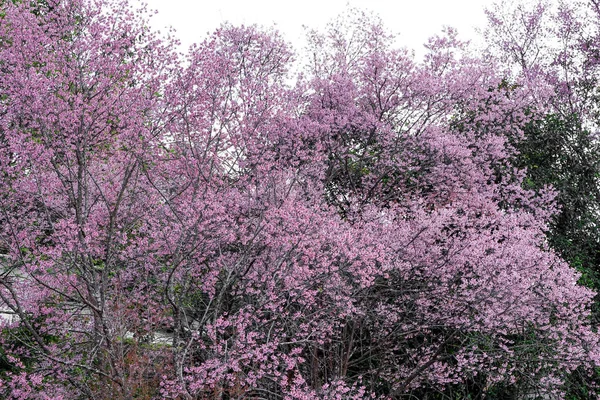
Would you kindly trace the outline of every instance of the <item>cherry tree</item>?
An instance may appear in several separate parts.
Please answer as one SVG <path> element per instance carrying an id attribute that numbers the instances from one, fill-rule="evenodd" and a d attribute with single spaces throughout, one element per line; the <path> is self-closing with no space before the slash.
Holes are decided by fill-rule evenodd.
<path id="1" fill-rule="evenodd" d="M 142 183 L 150 146 L 156 139 L 161 103 L 159 95 L 170 64 L 174 61 L 168 43 L 160 41 L 136 16 L 137 11 L 127 5 L 72 1 L 4 2 L 2 8 L 0 59 L 2 104 L 1 137 L 1 240 L 7 250 L 3 264 L 0 294 L 3 307 L 18 317 L 2 328 L 3 360 L 8 365 L 3 380 L 4 395 L 14 398 L 71 398 L 74 390 L 89 398 L 118 391 L 130 397 L 147 369 L 154 370 L 153 360 L 125 339 L 129 332 L 139 335 L 153 331 L 156 323 L 152 301 L 145 293 L 148 265 L 151 255 L 145 221 L 160 202 Z"/>
<path id="2" fill-rule="evenodd" d="M 509 137 L 520 137 L 529 117 L 524 110 L 539 93 L 528 87 L 510 90 L 496 66 L 459 54 L 464 53 L 464 44 L 457 41 L 452 30 L 428 43 L 430 53 L 422 65 L 415 64 L 404 51 L 385 50 L 385 38 L 379 25 L 372 26 L 360 20 L 346 35 L 338 24 L 326 35 L 316 35 L 313 68 L 318 93 L 315 117 L 331 127 L 327 137 L 329 157 L 326 193 L 347 218 L 362 220 L 362 214 L 373 206 L 391 229 L 380 234 L 391 244 L 389 254 L 397 255 L 394 273 L 377 282 L 383 292 L 375 291 L 369 311 L 381 307 L 386 311 L 375 320 L 390 326 L 384 330 L 370 319 L 367 325 L 383 335 L 375 340 L 393 368 L 383 378 L 396 394 L 413 386 L 423 385 L 474 382 L 485 392 L 497 383 L 511 385 L 527 390 L 558 383 L 565 367 L 548 361 L 583 353 L 569 351 L 559 356 L 546 339 L 530 342 L 529 336 L 562 338 L 567 342 L 584 337 L 594 341 L 591 330 L 571 336 L 570 324 L 551 327 L 558 310 L 544 309 L 550 294 L 570 286 L 569 294 L 579 306 L 589 302 L 590 292 L 575 285 L 576 276 L 547 249 L 543 234 L 552 211 L 552 191 L 548 188 L 537 193 L 522 189 L 523 171 L 515 170 L 509 161 L 515 155 Z M 469 373 L 462 362 L 462 354 L 475 363 Z M 401 239 L 393 246 L 390 242 L 397 234 Z M 375 369 L 380 373 L 385 368 L 378 362 Z M 499 351 L 480 351 L 482 346 Z M 325 81 L 323 71 L 330 73 Z M 371 355 L 375 346 L 368 347 Z"/>
<path id="3" fill-rule="evenodd" d="M 514 146 L 532 116 L 526 111 L 539 93 L 526 84 L 510 85 L 491 62 L 470 55 L 451 29 L 430 40 L 425 61 L 417 62 L 406 50 L 393 48 L 393 38 L 376 18 L 360 13 L 335 22 L 323 33 L 313 31 L 305 73 L 296 79 L 291 72 L 297 60 L 289 47 L 276 31 L 224 25 L 182 57 L 171 51 L 172 42 L 152 33 L 141 16 L 125 3 L 103 4 L 80 0 L 4 5 L 0 36 L 0 180 L 1 239 L 4 251 L 0 289 L 0 306 L 16 317 L 2 320 L 1 394 L 8 398 L 171 398 L 175 399 L 242 398 L 289 399 L 393 398 L 470 387 L 484 397 L 499 388 L 560 394 L 568 371 L 593 368 L 598 362 L 598 342 L 588 322 L 592 291 L 576 284 L 579 275 L 549 248 L 544 234 L 555 211 L 552 187 L 533 191 L 522 187 L 526 172 L 510 162 L 516 153 Z"/>

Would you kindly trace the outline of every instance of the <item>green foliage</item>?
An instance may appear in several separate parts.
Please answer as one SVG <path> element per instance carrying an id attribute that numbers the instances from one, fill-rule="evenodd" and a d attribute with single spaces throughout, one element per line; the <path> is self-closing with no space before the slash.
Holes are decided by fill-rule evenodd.
<path id="1" fill-rule="evenodd" d="M 550 245 L 575 268 L 582 274 L 580 283 L 597 290 L 600 286 L 600 278 L 598 268 L 600 264 L 600 234 L 597 228 L 599 220 L 598 212 L 600 205 L 600 189 L 598 183 L 600 167 L 600 145 L 584 127 L 577 115 L 562 116 L 554 114 L 549 114 L 530 123 L 526 126 L 524 139 L 517 144 L 520 154 L 515 161 L 516 165 L 527 170 L 526 188 L 536 190 L 551 185 L 557 192 L 557 202 L 561 211 L 554 217 L 548 237 Z"/>

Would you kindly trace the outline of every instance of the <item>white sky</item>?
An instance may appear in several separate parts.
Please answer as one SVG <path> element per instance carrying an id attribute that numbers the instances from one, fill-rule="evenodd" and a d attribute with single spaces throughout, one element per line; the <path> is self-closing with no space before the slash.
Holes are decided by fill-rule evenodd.
<path id="1" fill-rule="evenodd" d="M 303 25 L 313 28 L 321 28 L 328 22 L 350 6 L 374 11 L 383 19 L 386 26 L 392 31 L 399 34 L 399 44 L 415 50 L 419 56 L 422 52 L 422 44 L 426 42 L 427 38 L 439 32 L 445 24 L 458 29 L 460 39 L 470 39 L 476 37 L 475 27 L 484 27 L 486 20 L 483 10 L 484 6 L 492 4 L 493 0 L 302 0 L 289 1 L 261 0 L 218 0 L 214 1 L 200 0 L 144 0 L 150 8 L 160 12 L 150 20 L 154 28 L 163 30 L 168 26 L 174 27 L 182 44 L 182 51 L 195 42 L 199 42 L 223 22 L 228 21 L 235 25 L 243 24 L 247 25 L 254 24 L 269 26 L 275 24 L 287 40 L 300 50 L 304 43 Z"/>

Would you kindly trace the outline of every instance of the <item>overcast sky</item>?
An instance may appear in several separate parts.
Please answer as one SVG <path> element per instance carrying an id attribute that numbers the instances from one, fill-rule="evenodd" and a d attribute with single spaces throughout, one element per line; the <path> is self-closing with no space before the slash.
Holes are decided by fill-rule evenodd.
<path id="1" fill-rule="evenodd" d="M 185 50 L 192 43 L 201 41 L 207 33 L 211 32 L 223 22 L 228 21 L 234 24 L 257 24 L 269 26 L 275 25 L 297 49 L 303 45 L 303 25 L 313 28 L 320 28 L 343 11 L 348 5 L 373 11 L 381 16 L 389 29 L 399 34 L 399 43 L 415 50 L 420 54 L 424 42 L 432 35 L 439 32 L 444 24 L 457 28 L 461 39 L 476 38 L 475 28 L 484 26 L 486 20 L 483 10 L 486 5 L 492 4 L 493 0 L 304 0 L 300 1 L 248 0 L 145 0 L 149 7 L 158 11 L 158 15 L 154 16 L 151 23 L 157 29 L 174 26 Z"/>

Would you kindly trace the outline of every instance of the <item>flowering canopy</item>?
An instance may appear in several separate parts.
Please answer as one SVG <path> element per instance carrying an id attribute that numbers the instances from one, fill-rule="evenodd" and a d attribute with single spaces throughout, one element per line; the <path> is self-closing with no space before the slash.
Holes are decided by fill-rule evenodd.
<path id="1" fill-rule="evenodd" d="M 224 25 L 181 59 L 171 51 L 172 43 L 151 33 L 138 13 L 126 4 L 83 0 L 52 0 L 35 2 L 3 2 L 0 29 L 0 239 L 3 251 L 0 287 L 1 325 L 0 395 L 13 399 L 138 398 L 253 398 L 286 399 L 398 398 L 411 391 L 457 385 L 512 386 L 559 393 L 565 374 L 577 368 L 590 368 L 598 363 L 598 341 L 588 322 L 592 291 L 575 284 L 579 275 L 547 247 L 544 234 L 555 209 L 552 188 L 534 192 L 523 188 L 524 171 L 514 168 L 512 139 L 521 137 L 537 93 L 525 82 L 511 87 L 493 64 L 467 54 L 452 29 L 430 40 L 425 61 L 418 64 L 405 50 L 392 48 L 392 38 L 376 19 L 360 14 L 332 24 L 327 32 L 310 34 L 311 56 L 303 75 L 290 85 L 294 55 L 276 31 Z"/>

